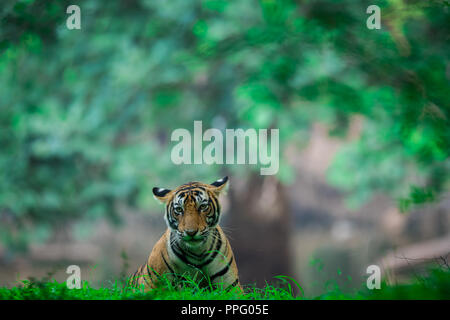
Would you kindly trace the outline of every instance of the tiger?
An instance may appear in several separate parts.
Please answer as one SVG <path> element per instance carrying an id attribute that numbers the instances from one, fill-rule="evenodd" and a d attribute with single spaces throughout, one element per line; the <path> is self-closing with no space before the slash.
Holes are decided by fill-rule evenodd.
<path id="1" fill-rule="evenodd" d="M 199 182 L 190 182 L 182 185 L 172 190 L 156 187 L 152 189 L 154 197 L 165 205 L 165 214 L 164 218 L 168 228 L 154 246 L 146 262 L 140 266 L 130 278 L 129 283 L 132 287 L 143 288 L 147 291 L 158 287 L 161 274 L 165 276 L 171 283 L 175 283 L 180 275 L 189 275 L 191 279 L 198 279 L 198 287 L 204 287 L 222 285 L 226 291 L 233 289 L 243 292 L 239 279 L 236 261 L 229 242 L 219 223 L 221 215 L 221 207 L 218 199 L 220 194 L 228 184 L 228 177 L 224 177 L 210 184 L 206 184 Z"/>

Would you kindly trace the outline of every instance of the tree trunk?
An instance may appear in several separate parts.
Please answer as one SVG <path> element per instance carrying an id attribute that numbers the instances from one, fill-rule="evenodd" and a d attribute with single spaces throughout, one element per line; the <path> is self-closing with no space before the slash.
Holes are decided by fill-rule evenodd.
<path id="1" fill-rule="evenodd" d="M 264 287 L 265 281 L 272 282 L 274 276 L 281 275 L 287 275 L 292 276 L 291 269 L 291 254 L 290 245 L 291 225 L 287 198 L 282 186 L 275 177 L 253 174 L 249 179 L 242 181 L 235 179 L 231 182 L 229 192 L 230 206 L 229 211 L 224 220 L 224 231 L 228 234 L 237 262 L 241 283 L 246 284 L 255 284 L 259 287 Z"/>

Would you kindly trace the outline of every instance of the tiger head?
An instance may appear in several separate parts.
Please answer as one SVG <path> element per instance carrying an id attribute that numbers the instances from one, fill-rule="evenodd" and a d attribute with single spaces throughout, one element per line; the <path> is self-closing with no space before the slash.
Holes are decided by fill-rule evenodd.
<path id="1" fill-rule="evenodd" d="M 168 226 L 173 231 L 185 242 L 191 245 L 197 245 L 202 243 L 207 237 L 210 231 L 218 225 L 221 211 L 220 205 L 218 199 L 220 193 L 226 187 L 229 177 L 225 177 L 210 184 L 206 184 L 198 182 L 191 182 L 180 186 L 172 190 L 157 187 L 153 188 L 153 193 L 156 199 L 165 204 L 165 219 Z"/>

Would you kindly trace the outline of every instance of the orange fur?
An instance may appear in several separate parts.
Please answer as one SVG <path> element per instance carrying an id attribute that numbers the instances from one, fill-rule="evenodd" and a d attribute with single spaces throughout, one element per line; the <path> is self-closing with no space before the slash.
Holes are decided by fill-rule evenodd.
<path id="1" fill-rule="evenodd" d="M 218 199 L 219 194 L 224 188 L 228 179 L 224 177 L 210 185 L 197 182 L 193 182 L 180 186 L 172 191 L 160 188 L 154 188 L 154 194 L 157 199 L 166 204 L 166 221 L 169 227 L 153 248 L 146 262 L 140 266 L 130 279 L 132 285 L 138 287 L 142 285 L 148 290 L 158 286 L 158 276 L 163 274 L 170 280 L 174 280 L 181 275 L 188 274 L 192 277 L 199 280 L 199 286 L 207 286 L 209 281 L 213 283 L 222 283 L 227 288 L 237 287 L 242 292 L 238 276 L 238 270 L 232 249 L 226 235 L 217 223 L 220 215 L 220 205 Z M 179 206 L 180 214 L 174 209 Z"/>

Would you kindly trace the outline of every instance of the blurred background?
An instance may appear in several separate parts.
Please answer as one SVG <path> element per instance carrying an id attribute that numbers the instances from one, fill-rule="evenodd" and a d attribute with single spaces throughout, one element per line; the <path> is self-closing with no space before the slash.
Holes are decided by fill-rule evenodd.
<path id="1" fill-rule="evenodd" d="M 347 291 L 364 285 L 368 265 L 379 264 L 385 280 L 395 283 L 406 281 L 432 264 L 448 265 L 450 246 L 450 207 L 449 184 L 450 161 L 449 40 L 450 21 L 448 1 L 373 0 L 367 1 L 182 0 L 76 1 L 5 0 L 0 8 L 0 286 L 11 286 L 28 277 L 42 277 L 49 273 L 62 282 L 67 278 L 66 267 L 72 264 L 80 265 L 82 278 L 95 286 L 106 285 L 136 270 L 147 258 L 153 246 L 165 230 L 162 207 L 152 198 L 152 187 L 172 188 L 189 181 L 210 182 L 229 174 L 230 191 L 221 198 L 224 209 L 222 224 L 234 249 L 242 283 L 262 286 L 279 274 L 295 277 L 308 295 L 319 294 L 336 285 Z M 180 127 L 192 131 L 194 119 L 203 121 L 203 128 L 277 128 L 280 134 L 280 169 L 276 176 L 261 176 L 257 165 L 174 165 L 170 159 L 172 131 Z M 81 8 L 81 30 L 68 30 L 66 8 L 73 3 Z M 367 6 L 375 4 L 381 8 L 381 29 L 367 29 Z"/>

